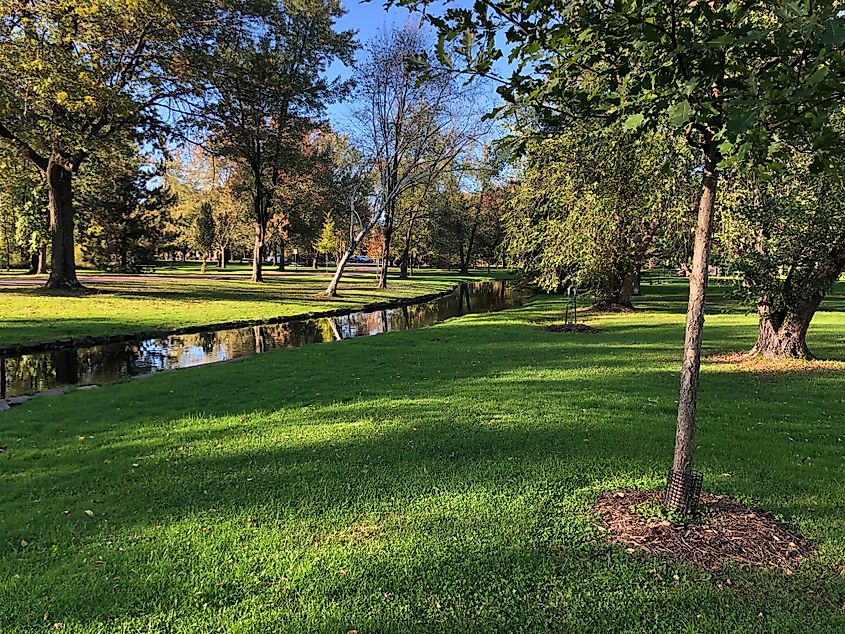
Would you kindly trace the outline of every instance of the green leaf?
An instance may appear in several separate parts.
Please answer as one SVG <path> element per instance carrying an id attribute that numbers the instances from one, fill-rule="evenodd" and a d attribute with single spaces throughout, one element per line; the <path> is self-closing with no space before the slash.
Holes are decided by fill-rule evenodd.
<path id="1" fill-rule="evenodd" d="M 691 104 L 688 100 L 684 100 L 668 108 L 668 115 L 672 125 L 680 127 L 689 121 L 693 111 Z"/>
<path id="2" fill-rule="evenodd" d="M 623 125 L 625 130 L 632 130 L 638 128 L 644 121 L 645 116 L 641 113 L 639 113 L 628 116 Z"/>
<path id="3" fill-rule="evenodd" d="M 822 42 L 827 46 L 842 46 L 845 42 L 845 20 L 841 17 L 837 17 L 829 21 L 821 37 Z"/>

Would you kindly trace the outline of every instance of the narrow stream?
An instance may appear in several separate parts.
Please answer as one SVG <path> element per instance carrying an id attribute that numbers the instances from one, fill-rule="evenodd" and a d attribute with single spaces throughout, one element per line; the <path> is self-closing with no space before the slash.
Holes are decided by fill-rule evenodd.
<path id="1" fill-rule="evenodd" d="M 463 283 L 451 294 L 432 301 L 373 312 L 356 312 L 343 316 L 291 321 L 283 323 L 260 325 L 77 348 L 72 348 L 15 356 L 0 357 L 0 398 L 10 398 L 35 393 L 62 386 L 102 384 L 165 370 L 197 366 L 251 356 L 276 348 L 288 348 L 429 326 L 459 315 L 495 311 L 522 305 L 527 296 L 511 288 L 503 281 Z"/>

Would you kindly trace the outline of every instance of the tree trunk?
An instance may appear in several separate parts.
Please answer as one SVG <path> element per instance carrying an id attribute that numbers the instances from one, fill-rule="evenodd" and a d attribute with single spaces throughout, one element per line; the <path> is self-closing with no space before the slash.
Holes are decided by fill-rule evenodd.
<path id="1" fill-rule="evenodd" d="M 126 245 L 124 245 L 120 252 L 120 257 L 119 255 L 120 262 L 119 266 L 120 268 L 120 272 L 124 273 L 128 272 L 128 255 Z"/>
<path id="2" fill-rule="evenodd" d="M 259 221 L 255 221 L 255 236 L 253 252 L 252 271 L 251 281 L 257 283 L 264 282 L 263 273 L 264 243 L 265 231 L 265 226 Z"/>
<path id="3" fill-rule="evenodd" d="M 340 258 L 337 264 L 336 270 L 326 291 L 326 295 L 330 297 L 337 297 L 338 295 L 337 289 L 345 268 L 349 259 L 354 251 L 354 247 L 353 249 L 347 249 Z"/>
<path id="4" fill-rule="evenodd" d="M 800 306 L 774 315 L 766 306 L 758 306 L 758 312 L 760 317 L 757 342 L 749 354 L 769 359 L 811 359 L 815 358 L 810 351 L 806 342 L 806 334 L 817 307 L 813 302 L 805 302 Z"/>
<path id="5" fill-rule="evenodd" d="M 36 272 L 38 274 L 47 274 L 47 247 L 45 246 L 38 251 L 38 258 Z"/>
<path id="6" fill-rule="evenodd" d="M 636 272 L 632 271 L 627 273 L 624 277 L 616 299 L 618 305 L 626 308 L 633 309 L 632 298 L 634 294 L 634 290 L 636 278 Z"/>
<path id="7" fill-rule="evenodd" d="M 772 359 L 815 359 L 807 346 L 806 335 L 812 320 L 822 301 L 845 269 L 845 245 L 835 246 L 824 258 L 818 258 L 808 265 L 792 266 L 781 288 L 772 295 L 766 294 L 758 298 L 759 329 L 757 341 L 749 355 Z"/>
<path id="8" fill-rule="evenodd" d="M 467 246 L 465 253 L 464 251 L 462 242 L 460 251 L 461 257 L 460 273 L 466 275 L 468 272 L 472 257 L 472 252 L 476 231 L 477 231 L 478 221 L 476 220 L 471 229 Z"/>
<path id="9" fill-rule="evenodd" d="M 412 214 L 408 221 L 408 226 L 404 238 L 403 250 L 401 255 L 400 270 L 399 275 L 400 279 L 408 279 L 409 273 L 409 263 L 411 242 L 413 233 L 413 226 L 415 218 Z"/>
<path id="10" fill-rule="evenodd" d="M 387 275 L 389 263 L 390 246 L 393 230 L 392 226 L 386 226 L 384 232 L 383 253 L 382 266 L 379 275 L 378 288 L 385 289 L 388 287 Z"/>
<path id="11" fill-rule="evenodd" d="M 317 270 L 318 268 L 318 254 L 315 252 L 312 258 L 312 269 Z"/>
<path id="12" fill-rule="evenodd" d="M 686 323 L 683 364 L 681 374 L 676 436 L 672 470 L 675 477 L 672 486 L 668 486 L 664 500 L 669 509 L 685 511 L 695 504 L 692 474 L 694 461 L 696 419 L 706 290 L 708 275 L 708 265 L 711 242 L 711 229 L 715 206 L 719 174 L 717 168 L 720 157 L 714 141 L 708 138 L 705 148 L 705 160 L 702 178 L 702 186 L 697 212 L 697 221 L 691 271 L 689 279 L 689 297 Z"/>
<path id="13" fill-rule="evenodd" d="M 279 248 L 280 258 L 278 265 L 278 271 L 285 271 L 285 247 L 286 247 L 284 239 L 280 238 L 279 244 Z"/>
<path id="14" fill-rule="evenodd" d="M 72 172 L 63 165 L 51 159 L 48 164 L 46 173 L 49 195 L 50 226 L 52 234 L 52 258 L 50 275 L 45 288 L 54 289 L 78 289 L 83 287 L 77 279 L 74 249 L 74 216 L 72 200 Z"/>
<path id="15" fill-rule="evenodd" d="M 30 254 L 30 260 L 29 267 L 26 273 L 28 275 L 33 275 L 38 273 L 39 263 L 39 252 L 34 252 Z"/>

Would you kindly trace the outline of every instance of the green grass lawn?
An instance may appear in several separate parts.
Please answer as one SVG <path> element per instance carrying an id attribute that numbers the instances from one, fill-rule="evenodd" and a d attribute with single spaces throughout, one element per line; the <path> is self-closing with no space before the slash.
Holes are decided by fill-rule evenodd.
<path id="1" fill-rule="evenodd" d="M 0 632 L 42 632 L 61 622 L 64 632 L 550 632 L 845 632 L 845 377 L 841 370 L 755 374 L 727 364 L 704 364 L 697 456 L 707 489 L 755 505 L 796 528 L 817 546 L 816 555 L 788 576 L 781 572 L 729 568 L 709 572 L 605 545 L 589 513 L 598 492 L 619 487 L 659 487 L 671 459 L 683 325 L 684 288 L 675 284 L 646 287 L 642 312 L 588 318 L 604 332 L 583 336 L 545 332 L 535 322 L 560 317 L 559 300 L 543 297 L 518 310 L 459 318 L 430 328 L 268 353 L 237 363 L 166 373 L 151 378 L 29 403 L 0 415 L 0 510 Z M 707 354 L 751 347 L 755 318 L 717 299 L 706 323 Z M 809 341 L 819 356 L 843 359 L 845 323 L 842 288 L 814 323 Z"/>
<path id="2" fill-rule="evenodd" d="M 341 308 L 353 308 L 369 303 L 447 290 L 460 279 L 475 279 L 501 276 L 502 272 L 482 273 L 466 276 L 440 271 L 424 271 L 407 280 L 391 279 L 388 290 L 375 289 L 376 273 L 351 273 L 341 282 L 340 298 L 330 299 L 322 295 L 329 280 L 329 274 L 300 273 L 270 278 L 263 284 L 252 284 L 245 274 L 236 279 L 214 279 L 197 274 L 191 278 L 163 279 L 158 273 L 154 276 L 137 275 L 120 282 L 94 281 L 87 284 L 89 291 L 83 294 L 16 288 L 0 288 L 0 344 L 42 342 L 72 337 L 170 329 L 239 320 L 254 320 Z"/>

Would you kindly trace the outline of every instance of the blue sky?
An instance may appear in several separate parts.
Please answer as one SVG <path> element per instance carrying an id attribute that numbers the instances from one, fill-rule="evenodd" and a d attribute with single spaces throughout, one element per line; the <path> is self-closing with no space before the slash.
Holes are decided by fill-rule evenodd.
<path id="1" fill-rule="evenodd" d="M 357 39 L 363 47 L 380 30 L 403 25 L 410 21 L 419 22 L 420 14 L 412 14 L 406 8 L 393 7 L 388 11 L 380 0 L 365 3 L 358 0 L 344 0 L 343 5 L 347 12 L 338 22 L 338 30 L 354 30 L 358 32 Z M 337 129 L 344 129 L 350 106 L 347 102 L 329 105 L 327 114 L 333 126 Z M 351 70 L 340 63 L 335 63 L 329 68 L 328 76 L 332 78 L 339 76 L 346 78 L 351 76 Z M 361 55 L 362 51 L 357 52 Z"/>
<path id="2" fill-rule="evenodd" d="M 384 0 L 374 0 L 370 2 L 362 2 L 358 0 L 341 0 L 347 12 L 338 22 L 338 29 L 357 31 L 357 40 L 364 47 L 381 30 L 410 23 L 419 23 L 422 14 L 411 13 L 408 9 L 394 6 L 388 10 L 384 5 Z M 347 130 L 352 106 L 350 102 L 329 105 L 327 111 L 328 119 L 336 130 Z M 429 6 L 429 10 L 436 14 L 443 11 L 447 2 L 450 7 L 471 7 L 471 0 L 433 0 Z M 352 76 L 352 70 L 339 63 L 335 63 L 329 68 L 328 75 L 331 79 L 339 76 L 345 78 Z M 500 75 L 507 75 L 512 67 L 504 59 L 494 66 Z M 500 99 L 490 84 L 490 108 Z M 498 44 L 507 50 L 502 33 L 502 41 Z M 363 50 L 358 50 L 358 56 L 363 55 Z"/>

